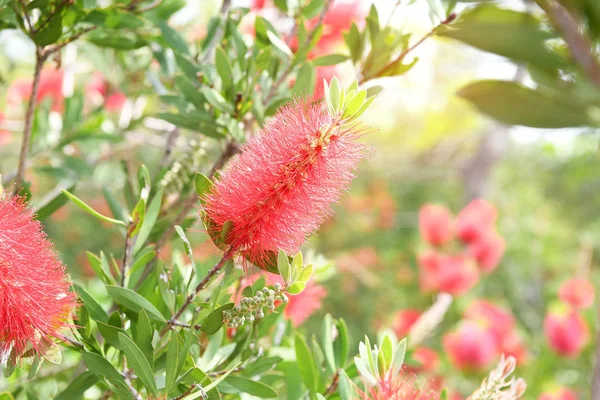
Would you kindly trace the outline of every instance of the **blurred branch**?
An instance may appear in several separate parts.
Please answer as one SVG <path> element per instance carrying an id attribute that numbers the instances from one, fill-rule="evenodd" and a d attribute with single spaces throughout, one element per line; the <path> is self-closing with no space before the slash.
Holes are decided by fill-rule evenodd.
<path id="1" fill-rule="evenodd" d="M 600 87 L 600 65 L 592 52 L 593 47 L 588 37 L 581 31 L 578 23 L 572 15 L 560 4 L 556 1 L 552 0 L 534 0 L 546 13 L 555 27 L 563 33 L 563 37 L 568 46 L 569 50 L 573 57 L 580 66 L 591 81 Z"/>
<path id="2" fill-rule="evenodd" d="M 231 0 L 223 0 L 223 2 L 220 11 L 222 17 L 222 21 L 219 25 L 208 46 L 206 52 L 200 61 L 201 64 L 205 64 L 212 60 L 213 60 L 215 51 L 217 45 L 221 40 L 222 36 L 224 32 L 223 24 L 226 23 L 229 16 L 229 11 L 231 4 Z"/>

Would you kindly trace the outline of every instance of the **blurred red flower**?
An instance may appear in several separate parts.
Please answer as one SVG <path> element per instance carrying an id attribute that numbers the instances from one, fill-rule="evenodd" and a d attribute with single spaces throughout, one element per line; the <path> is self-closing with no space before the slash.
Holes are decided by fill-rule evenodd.
<path id="1" fill-rule="evenodd" d="M 584 309 L 590 307 L 594 301 L 594 286 L 587 279 L 581 278 L 573 278 L 563 283 L 559 291 L 559 296 L 562 301 L 576 309 Z"/>
<path id="2" fill-rule="evenodd" d="M 464 314 L 464 318 L 470 320 L 482 323 L 484 327 L 488 327 L 499 341 L 515 329 L 515 320 L 513 315 L 506 309 L 489 301 L 481 299 L 477 299 L 469 305 Z"/>
<path id="3" fill-rule="evenodd" d="M 479 277 L 479 272 L 475 264 L 469 257 L 462 255 L 451 255 L 439 254 L 433 251 L 427 251 L 419 256 L 420 278 L 420 282 L 421 290 L 425 292 L 446 292 L 455 295 L 460 295 L 465 293 L 477 284 Z"/>
<path id="4" fill-rule="evenodd" d="M 97 72 L 93 74 L 89 84 L 86 87 L 86 96 L 92 100 L 97 105 L 103 104 L 106 111 L 111 112 L 119 112 L 128 98 L 123 93 L 117 90 L 111 89 L 110 84 L 101 72 Z"/>
<path id="5" fill-rule="evenodd" d="M 481 236 L 493 228 L 497 218 L 497 212 L 495 206 L 485 200 L 479 199 L 475 199 L 468 204 L 458 215 L 456 219 L 455 226 L 457 236 L 466 243 L 472 243 L 481 238 Z"/>
<path id="6" fill-rule="evenodd" d="M 439 364 L 439 357 L 437 353 L 433 350 L 429 348 L 423 347 L 418 347 L 413 351 L 412 356 L 413 360 L 419 363 L 419 366 L 407 368 L 415 374 L 420 374 L 428 372 L 432 372 L 436 370 Z"/>
<path id="7" fill-rule="evenodd" d="M 405 338 L 413 325 L 420 317 L 421 313 L 419 310 L 411 309 L 404 309 L 396 312 L 392 325 L 392 329 L 398 338 Z"/>
<path id="8" fill-rule="evenodd" d="M 0 129 L 0 146 L 7 144 L 11 141 L 12 137 L 12 133 L 8 131 Z M 0 112 L 0 125 L 4 124 L 5 118 L 4 114 Z"/>
<path id="9" fill-rule="evenodd" d="M 476 260 L 482 271 L 488 273 L 492 272 L 498 265 L 505 251 L 505 239 L 495 231 L 489 229 L 489 231 L 482 233 L 479 238 L 469 244 L 469 250 L 471 254 Z"/>
<path id="10" fill-rule="evenodd" d="M 297 295 L 288 295 L 289 301 L 285 308 L 284 315 L 286 319 L 291 320 L 291 321 L 295 328 L 301 325 L 318 310 L 321 308 L 323 299 L 327 296 L 327 292 L 324 287 L 313 282 L 310 280 L 303 292 Z"/>
<path id="11" fill-rule="evenodd" d="M 499 355 L 494 336 L 491 330 L 473 321 L 464 320 L 452 331 L 446 334 L 443 338 L 443 346 L 450 359 L 450 361 L 456 368 L 466 371 L 477 371 L 487 369 L 490 365 Z"/>
<path id="12" fill-rule="evenodd" d="M 565 308 L 560 308 L 547 313 L 544 322 L 544 332 L 549 345 L 560 356 L 572 358 L 577 357 L 583 348 L 588 344 L 589 338 L 589 329 L 587 323 L 579 313 Z"/>
<path id="13" fill-rule="evenodd" d="M 578 396 L 573 390 L 566 388 L 561 387 L 550 391 L 547 391 L 541 394 L 538 400 L 578 400 Z"/>
<path id="14" fill-rule="evenodd" d="M 48 240 L 39 221 L 35 220 L 33 212 L 27 207 L 23 198 L 0 192 L 0 364 L 5 364 L 10 356 L 18 357 L 30 348 L 38 354 L 44 354 L 55 338 L 62 338 L 61 330 L 67 326 L 69 317 L 76 304 L 76 296 L 70 289 L 70 282 L 52 243 Z"/>
<path id="15" fill-rule="evenodd" d="M 452 221 L 452 216 L 449 210 L 443 206 L 431 204 L 427 204 L 420 209 L 419 216 L 419 229 L 422 237 L 425 241 L 434 246 L 439 246 L 445 244 L 452 239 L 453 234 Z"/>
<path id="16" fill-rule="evenodd" d="M 63 110 L 63 96 L 62 91 L 64 71 L 48 67 L 41 71 L 36 99 L 38 103 L 46 98 L 52 99 L 52 110 L 60 112 Z M 7 92 L 7 101 L 12 104 L 18 105 L 30 98 L 32 91 L 32 78 L 20 78 L 13 81 Z"/>

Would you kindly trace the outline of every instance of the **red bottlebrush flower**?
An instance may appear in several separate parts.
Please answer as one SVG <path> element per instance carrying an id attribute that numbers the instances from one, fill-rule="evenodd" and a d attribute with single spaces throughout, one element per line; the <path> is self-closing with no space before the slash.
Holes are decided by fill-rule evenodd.
<path id="1" fill-rule="evenodd" d="M 550 311 L 546 316 L 544 322 L 544 330 L 549 346 L 560 356 L 572 358 L 577 357 L 583 348 L 588 344 L 589 338 L 589 328 L 586 322 L 580 314 L 564 307 Z"/>
<path id="2" fill-rule="evenodd" d="M 31 210 L 26 207 L 24 199 L 18 196 L 12 196 L 6 193 L 0 194 L 0 362 L 5 363 L 10 355 L 18 357 L 31 348 L 36 352 L 43 353 L 55 338 L 61 338 L 61 329 L 67 326 L 69 316 L 76 303 L 76 295 L 69 290 L 70 284 L 62 264 L 51 243 L 47 238 L 40 223 L 35 219 Z"/>
<path id="3" fill-rule="evenodd" d="M 123 106 L 127 99 L 127 97 L 121 92 L 114 92 L 106 97 L 104 104 L 106 111 L 112 112 L 116 112 L 121 110 Z"/>
<path id="4" fill-rule="evenodd" d="M 464 318 L 470 320 L 481 323 L 484 326 L 490 329 L 499 342 L 508 335 L 515 329 L 515 319 L 511 312 L 504 308 L 486 300 L 481 299 L 477 299 L 469 305 L 464 314 Z"/>
<path id="5" fill-rule="evenodd" d="M 8 131 L 0 129 L 0 146 L 7 144 L 11 141 L 12 137 L 12 133 Z M 4 123 L 5 119 L 4 113 L 0 113 L 0 125 Z"/>
<path id="6" fill-rule="evenodd" d="M 572 389 L 561 387 L 556 389 L 542 393 L 538 399 L 539 400 L 578 400 L 577 394 Z"/>
<path id="7" fill-rule="evenodd" d="M 433 400 L 438 398 L 439 394 L 429 388 L 418 384 L 415 380 L 415 376 L 406 376 L 406 374 L 393 375 L 387 372 L 375 385 L 366 384 L 366 392 L 359 391 L 359 397 L 365 400 Z"/>
<path id="8" fill-rule="evenodd" d="M 316 80 L 315 87 L 313 93 L 313 100 L 319 100 L 323 98 L 324 94 L 324 81 L 330 82 L 335 75 L 336 71 L 336 66 L 323 66 L 315 68 Z"/>
<path id="9" fill-rule="evenodd" d="M 488 329 L 475 322 L 465 320 L 453 331 L 445 335 L 443 339 L 443 345 L 446 352 L 449 356 L 451 363 L 457 368 L 461 370 L 472 371 L 477 371 L 488 368 L 493 361 L 499 356 L 495 340 L 492 332 Z"/>
<path id="10" fill-rule="evenodd" d="M 359 128 L 344 128 L 339 126 L 339 119 L 333 117 L 318 104 L 311 104 L 305 101 L 295 101 L 281 109 L 266 125 L 262 132 L 250 139 L 241 152 L 226 168 L 206 199 L 205 210 L 219 233 L 226 221 L 231 221 L 232 227 L 226 239 L 232 249 L 260 267 L 267 261 L 269 253 L 281 249 L 290 254 L 297 252 L 307 236 L 313 233 L 331 213 L 330 204 L 338 200 L 353 178 L 353 171 L 363 156 L 364 146 L 356 141 L 366 130 Z"/>
<path id="11" fill-rule="evenodd" d="M 458 215 L 455 222 L 456 233 L 459 238 L 466 243 L 471 243 L 477 240 L 494 226 L 497 218 L 497 212 L 494 205 L 482 199 L 476 199 L 469 203 Z"/>
<path id="12" fill-rule="evenodd" d="M 93 74 L 90 82 L 86 87 L 86 94 L 95 104 L 100 105 L 104 104 L 105 111 L 112 112 L 120 111 L 127 98 L 122 92 L 118 91 L 112 90 L 108 81 L 107 81 L 102 73 L 97 72 Z"/>
<path id="13" fill-rule="evenodd" d="M 288 297 L 289 301 L 285 308 L 284 313 L 285 318 L 291 321 L 295 328 L 301 325 L 318 310 L 321 308 L 323 299 L 327 296 L 327 292 L 325 288 L 311 281 L 310 280 L 305 289 L 300 293 L 296 295 L 289 295 Z"/>
<path id="14" fill-rule="evenodd" d="M 52 101 L 52 110 L 61 112 L 63 108 L 63 97 L 62 90 L 64 74 L 62 70 L 56 70 L 52 68 L 46 68 L 41 71 L 36 102 L 39 102 L 49 97 Z M 9 88 L 7 94 L 7 99 L 9 103 L 18 104 L 29 99 L 32 92 L 32 79 L 28 78 L 22 78 L 14 81 Z"/>
<path id="15" fill-rule="evenodd" d="M 528 357 L 528 349 L 522 341 L 521 337 L 517 333 L 513 331 L 504 337 L 503 338 L 500 344 L 500 352 L 506 356 L 511 356 L 515 358 L 518 365 L 526 361 Z"/>
<path id="16" fill-rule="evenodd" d="M 477 268 L 470 258 L 462 255 L 443 255 L 430 251 L 419 256 L 420 278 L 420 282 L 421 290 L 425 292 L 435 291 L 440 292 L 446 292 L 455 295 L 462 295 L 475 286 L 479 279 L 479 272 Z"/>
<path id="17" fill-rule="evenodd" d="M 420 365 L 416 367 L 411 367 L 407 369 L 416 374 L 427 372 L 432 372 L 437 369 L 440 360 L 438 354 L 433 350 L 428 348 L 422 347 L 418 347 L 413 351 L 412 356 L 413 360 L 419 363 Z"/>
<path id="18" fill-rule="evenodd" d="M 398 338 L 402 338 L 406 337 L 411 328 L 414 324 L 421 316 L 421 312 L 417 310 L 411 309 L 404 309 L 406 310 L 401 310 L 396 313 L 393 324 L 392 325 L 392 329 Z"/>
<path id="19" fill-rule="evenodd" d="M 481 234 L 480 237 L 469 245 L 469 250 L 471 254 L 476 260 L 482 271 L 488 273 L 492 272 L 498 265 L 505 251 L 505 239 L 495 231 L 490 230 Z"/>
<path id="20" fill-rule="evenodd" d="M 428 204 L 421 208 L 419 214 L 419 228 L 422 238 L 430 244 L 434 246 L 439 246 L 444 244 L 451 240 L 453 235 L 452 220 L 451 214 L 447 208 L 439 205 Z"/>
<path id="21" fill-rule="evenodd" d="M 573 278 L 563 283 L 559 291 L 559 296 L 562 301 L 576 309 L 584 309 L 590 307 L 594 301 L 594 286 L 587 280 L 583 278 Z"/>
<path id="22" fill-rule="evenodd" d="M 265 7 L 267 2 L 266 0 L 252 0 L 251 7 L 251 9 L 255 10 L 259 10 Z"/>

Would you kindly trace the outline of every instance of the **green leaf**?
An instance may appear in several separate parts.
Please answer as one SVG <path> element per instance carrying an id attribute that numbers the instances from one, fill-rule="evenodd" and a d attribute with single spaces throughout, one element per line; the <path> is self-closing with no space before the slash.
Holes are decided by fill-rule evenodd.
<path id="1" fill-rule="evenodd" d="M 184 96 L 186 100 L 193 104 L 196 109 L 203 110 L 204 105 L 206 101 L 205 97 L 197 87 L 187 77 L 181 76 L 177 76 L 175 79 L 175 84 Z"/>
<path id="2" fill-rule="evenodd" d="M 162 322 L 166 321 L 164 317 L 150 302 L 140 295 L 129 289 L 117 286 L 108 285 L 106 288 L 110 296 L 118 303 L 130 309 L 135 312 L 140 312 L 142 309 L 148 312 L 148 316 L 153 319 Z"/>
<path id="3" fill-rule="evenodd" d="M 339 392 L 341 400 L 354 400 L 356 397 L 351 381 L 346 372 L 342 369 L 343 370 L 339 370 Z"/>
<path id="4" fill-rule="evenodd" d="M 195 176 L 195 186 L 196 192 L 202 205 L 205 205 L 206 197 L 212 188 L 213 184 L 211 180 L 203 174 L 198 171 Z"/>
<path id="5" fill-rule="evenodd" d="M 296 360 L 303 381 L 308 390 L 312 393 L 316 392 L 318 382 L 319 378 L 319 374 L 312 355 L 303 337 L 298 333 L 295 334 L 295 348 Z"/>
<path id="6" fill-rule="evenodd" d="M 253 396 L 260 398 L 273 398 L 277 397 L 277 392 L 273 389 L 264 383 L 240 376 L 230 376 L 224 380 L 224 382 L 236 388 L 242 393 L 246 393 Z"/>
<path id="7" fill-rule="evenodd" d="M 189 52 L 188 47 L 185 41 L 180 34 L 167 25 L 167 23 L 163 21 L 156 23 L 162 32 L 162 36 L 167 43 L 172 49 L 177 51 L 177 52 L 185 54 Z"/>
<path id="8" fill-rule="evenodd" d="M 227 90 L 228 88 L 233 86 L 233 72 L 231 64 L 229 58 L 225 52 L 222 48 L 218 47 L 215 54 L 215 65 L 218 73 L 222 81 L 223 89 Z"/>
<path id="9" fill-rule="evenodd" d="M 359 31 L 357 25 L 353 22 L 351 26 L 349 31 L 343 33 L 344 40 L 350 51 L 351 57 L 353 62 L 357 63 L 362 57 L 364 49 L 364 44 L 362 38 L 362 36 Z"/>
<path id="10" fill-rule="evenodd" d="M 210 313 L 205 319 L 201 326 L 201 330 L 207 334 L 210 335 L 214 334 L 219 331 L 219 330 L 223 324 L 223 312 L 231 309 L 234 307 L 234 303 L 227 303 L 222 306 L 217 308 Z"/>
<path id="11" fill-rule="evenodd" d="M 223 138 L 224 135 L 215 129 L 215 124 L 210 121 L 208 122 L 198 114 L 192 112 L 185 114 L 157 113 L 155 117 L 162 119 L 179 127 L 195 131 L 200 132 L 206 136 L 214 138 Z"/>
<path id="12" fill-rule="evenodd" d="M 336 364 L 334 354 L 332 333 L 333 327 L 333 321 L 331 315 L 327 314 L 323 320 L 322 329 L 322 344 L 324 351 L 326 361 L 329 368 L 331 372 L 336 372 Z"/>
<path id="13" fill-rule="evenodd" d="M 458 91 L 459 96 L 475 105 L 481 112 L 506 124 L 520 125 L 539 128 L 560 128 L 584 126 L 591 125 L 593 122 L 588 113 L 587 108 L 570 97 L 556 93 L 552 93 L 530 89 L 513 82 L 492 80 L 485 80 L 472 83 Z"/>
<path id="14" fill-rule="evenodd" d="M 292 94 L 295 96 L 305 95 L 309 95 L 313 92 L 315 85 L 315 71 L 311 64 L 312 63 L 305 63 L 300 69 L 297 75 L 296 80 L 292 89 Z"/>
<path id="15" fill-rule="evenodd" d="M 41 221 L 48 217 L 68 202 L 68 198 L 64 193 L 60 192 L 55 196 L 49 199 L 42 204 L 38 205 L 35 210 L 36 214 L 36 218 Z M 67 189 L 69 192 L 73 192 L 75 188 L 75 184 L 71 184 Z"/>
<path id="16" fill-rule="evenodd" d="M 117 381 L 120 381 L 124 383 L 122 376 L 120 374 L 114 367 L 111 363 L 101 356 L 95 353 L 86 352 L 82 354 L 82 358 L 86 366 L 91 372 L 97 376 Z"/>
<path id="17" fill-rule="evenodd" d="M 331 54 L 325 55 L 314 59 L 310 62 L 316 67 L 323 66 L 329 66 L 338 64 L 348 60 L 349 56 L 345 54 Z"/>
<path id="18" fill-rule="evenodd" d="M 125 330 L 120 327 L 98 321 L 97 323 L 98 330 L 107 343 L 112 346 L 119 350 L 123 350 L 121 343 L 119 340 L 119 333 L 126 334 Z"/>
<path id="19" fill-rule="evenodd" d="M 348 329 L 344 320 L 340 319 L 335 322 L 338 333 L 338 335 L 334 343 L 334 347 L 335 363 L 338 368 L 344 368 L 346 363 L 349 349 L 349 340 Z"/>
<path id="20" fill-rule="evenodd" d="M 554 35 L 548 31 L 542 29 L 540 22 L 532 14 L 500 8 L 492 4 L 481 4 L 468 11 L 455 23 L 445 29 L 439 29 L 439 35 L 452 38 L 483 50 L 507 57 L 516 61 L 531 63 L 543 68 L 555 69 L 563 62 L 560 56 L 550 50 L 546 43 Z"/>
<path id="21" fill-rule="evenodd" d="M 191 244 L 184 231 L 180 226 L 176 225 L 175 228 L 176 231 L 181 240 L 184 242 L 184 246 L 186 250 L 186 252 L 191 263 L 195 270 L 195 264 L 193 250 Z"/>
<path id="22" fill-rule="evenodd" d="M 177 369 L 179 362 L 179 357 L 184 355 L 180 355 L 180 348 L 178 336 L 174 335 L 171 339 L 168 347 L 166 361 L 166 372 L 165 389 L 165 393 L 169 394 L 178 376 L 179 372 Z"/>
<path id="23" fill-rule="evenodd" d="M 277 263 L 279 272 L 280 275 L 286 284 L 291 283 L 292 272 L 292 268 L 288 259 L 287 254 L 283 250 L 279 250 Z"/>
<path id="24" fill-rule="evenodd" d="M 81 208 L 92 215 L 101 220 L 124 226 L 126 226 L 125 222 L 107 217 L 101 214 L 94 210 L 89 206 L 77 197 L 66 190 L 63 189 L 62 191 L 64 195 L 68 197 L 72 201 Z"/>
<path id="25" fill-rule="evenodd" d="M 128 228 L 130 237 L 134 237 L 140 229 L 142 225 L 145 218 L 146 210 L 146 204 L 144 200 L 140 199 L 134 208 L 131 215 L 131 223 Z"/>
<path id="26" fill-rule="evenodd" d="M 381 345 L 379 353 L 381 357 L 381 362 L 384 364 L 380 367 L 382 371 L 387 371 L 390 366 L 391 366 L 394 355 L 394 349 L 390 337 L 386 334 Z"/>
<path id="27" fill-rule="evenodd" d="M 200 390 L 195 393 L 189 395 L 181 400 L 193 400 L 203 396 L 218 385 L 222 381 L 228 377 L 241 363 L 238 363 L 234 365 L 224 374 L 220 376 L 209 384 L 202 389 L 204 390 Z"/>
<path id="28" fill-rule="evenodd" d="M 80 285 L 74 284 L 74 287 L 79 297 L 88 311 L 90 316 L 95 320 L 107 323 L 109 318 L 106 312 L 92 296 L 83 289 Z"/>
<path id="29" fill-rule="evenodd" d="M 272 45 L 282 53 L 288 57 L 290 58 L 294 55 L 293 54 L 291 50 L 284 41 L 277 36 L 277 34 L 268 29 L 267 28 L 266 34 L 268 38 Z"/>
<path id="30" fill-rule="evenodd" d="M 112 48 L 118 50 L 134 50 L 146 46 L 148 43 L 134 34 L 129 32 L 124 32 L 120 33 L 114 32 L 107 32 L 93 35 L 89 35 L 87 39 L 92 43 L 100 47 Z"/>
<path id="31" fill-rule="evenodd" d="M 162 203 L 163 193 L 162 189 L 155 194 L 155 195 L 149 206 L 142 224 L 137 235 L 136 241 L 133 253 L 137 254 L 144 244 L 150 235 L 153 228 L 159 215 Z"/>
<path id="32" fill-rule="evenodd" d="M 97 383 L 98 377 L 91 372 L 87 371 L 78 376 L 60 393 L 53 400 L 77 400 L 82 398 L 85 391 Z M 3 400 L 2 396 L 0 394 L 0 400 Z"/>
<path id="33" fill-rule="evenodd" d="M 226 101 L 220 93 L 214 89 L 207 87 L 203 87 L 203 93 L 209 103 L 219 110 L 226 113 L 232 114 L 234 113 L 234 109 L 232 105 Z"/>
<path id="34" fill-rule="evenodd" d="M 58 14 L 54 14 L 49 22 L 43 26 L 43 28 L 38 31 L 33 35 L 33 39 L 36 43 L 38 45 L 43 47 L 55 43 L 61 37 L 62 33 L 62 17 Z"/>
<path id="35" fill-rule="evenodd" d="M 119 332 L 119 341 L 120 341 L 127 359 L 128 363 L 136 373 L 148 391 L 155 396 L 157 395 L 157 389 L 155 379 L 151 367 L 143 353 L 129 337 Z"/>
<path id="36" fill-rule="evenodd" d="M 294 283 L 288 287 L 287 292 L 288 293 L 292 295 L 295 295 L 301 293 L 306 287 L 306 283 L 302 282 L 296 282 Z"/>
<path id="37" fill-rule="evenodd" d="M 153 367 L 154 365 L 154 350 L 152 344 L 153 337 L 154 333 L 151 322 L 148 315 L 145 310 L 142 309 L 139 313 L 136 327 L 136 342 L 146 358 L 150 366 Z"/>

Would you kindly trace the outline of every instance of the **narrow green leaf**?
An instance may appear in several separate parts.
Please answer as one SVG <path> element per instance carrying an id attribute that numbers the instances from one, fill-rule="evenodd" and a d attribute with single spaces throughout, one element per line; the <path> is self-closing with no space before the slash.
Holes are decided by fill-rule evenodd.
<path id="1" fill-rule="evenodd" d="M 296 360 L 303 381 L 305 385 L 311 393 L 316 392 L 318 381 L 318 371 L 311 352 L 303 337 L 298 333 L 295 334 L 295 348 Z"/>
<path id="2" fill-rule="evenodd" d="M 338 64 L 343 62 L 349 59 L 349 56 L 345 54 L 329 54 L 314 59 L 310 62 L 316 67 L 323 66 L 329 66 Z"/>
<path id="3" fill-rule="evenodd" d="M 268 29 L 267 28 L 266 34 L 269 40 L 273 46 L 285 55 L 290 58 L 294 55 L 293 54 L 291 50 L 284 41 L 277 36 L 277 34 Z"/>
<path id="4" fill-rule="evenodd" d="M 63 189 L 62 192 L 72 201 L 81 208 L 95 217 L 105 221 L 121 225 L 126 226 L 125 222 L 107 217 L 101 214 L 94 210 L 84 202 L 66 190 Z"/>
<path id="5" fill-rule="evenodd" d="M 339 392 L 341 400 L 352 400 L 356 399 L 356 394 L 354 390 L 350 379 L 345 371 L 342 368 L 339 372 Z"/>
<path id="6" fill-rule="evenodd" d="M 121 374 L 117 371 L 113 365 L 103 357 L 95 353 L 86 352 L 82 354 L 82 358 L 85 364 L 90 371 L 97 376 L 117 381 L 123 381 Z"/>
<path id="7" fill-rule="evenodd" d="M 169 394 L 178 376 L 177 367 L 179 363 L 179 357 L 184 355 L 180 355 L 180 346 L 178 337 L 176 335 L 171 338 L 168 347 L 166 361 L 166 372 L 165 389 L 165 393 Z"/>
<path id="8" fill-rule="evenodd" d="M 167 25 L 166 21 L 161 21 L 157 23 L 157 24 L 161 31 L 165 40 L 170 47 L 178 52 L 185 54 L 189 52 L 187 44 L 180 34 Z"/>
<path id="9" fill-rule="evenodd" d="M 219 331 L 219 330 L 223 324 L 223 311 L 229 310 L 234 307 L 234 303 L 228 303 L 212 311 L 205 319 L 201 326 L 201 330 L 207 334 L 210 335 L 214 334 Z"/>
<path id="10" fill-rule="evenodd" d="M 145 310 L 142 309 L 139 313 L 136 327 L 136 342 L 142 352 L 146 358 L 150 366 L 153 367 L 154 365 L 154 349 L 152 345 L 152 342 L 154 334 L 154 330 L 148 315 Z"/>
<path id="11" fill-rule="evenodd" d="M 148 391 L 155 396 L 157 395 L 157 389 L 155 379 L 151 367 L 143 353 L 129 337 L 119 332 L 119 341 L 120 341 L 129 364 L 136 373 Z"/>
<path id="12" fill-rule="evenodd" d="M 140 312 L 142 309 L 147 311 L 149 317 L 155 320 L 163 322 L 166 321 L 163 315 L 146 299 L 137 293 L 129 289 L 117 286 L 108 285 L 106 288 L 110 296 L 117 302 L 135 312 Z"/>
<path id="13" fill-rule="evenodd" d="M 68 202 L 68 197 L 63 193 L 61 192 L 52 198 L 39 205 L 35 208 L 36 218 L 41 221 L 48 217 Z M 68 186 L 67 190 L 70 192 L 73 192 L 75 188 L 75 184 Z"/>
<path id="14" fill-rule="evenodd" d="M 310 95 L 314 89 L 315 85 L 315 71 L 311 63 L 305 63 L 300 69 L 297 75 L 296 80 L 292 89 L 292 94 L 296 96 L 305 95 Z"/>
<path id="15" fill-rule="evenodd" d="M 322 344 L 324 351 L 326 361 L 329 368 L 331 372 L 336 372 L 336 366 L 334 354 L 333 341 L 332 335 L 333 325 L 333 321 L 331 315 L 327 314 L 323 320 L 322 329 Z"/>
<path id="16" fill-rule="evenodd" d="M 234 376 L 232 375 L 225 379 L 224 382 L 236 388 L 242 393 L 246 393 L 253 396 L 260 398 L 273 398 L 277 397 L 277 392 L 273 389 L 264 383 L 240 376 Z"/>
<path id="17" fill-rule="evenodd" d="M 106 312 L 93 297 L 78 284 L 73 284 L 74 287 L 78 295 L 83 302 L 84 305 L 88 311 L 90 316 L 95 320 L 107 323 L 109 318 Z"/>
<path id="18" fill-rule="evenodd" d="M 149 206 L 142 224 L 137 235 L 136 242 L 134 248 L 134 254 L 137 254 L 144 245 L 146 241 L 150 235 L 158 217 L 162 205 L 163 191 L 159 190 L 155 195 Z"/>
<path id="19" fill-rule="evenodd" d="M 195 176 L 195 184 L 196 192 L 202 205 L 205 205 L 206 197 L 212 188 L 213 184 L 211 180 L 200 172 L 197 172 Z"/>
<path id="20" fill-rule="evenodd" d="M 78 376 L 60 393 L 53 400 L 77 400 L 82 398 L 85 391 L 97 383 L 98 377 L 91 372 L 87 371 Z M 0 400 L 2 400 L 2 396 L 0 394 Z"/>
<path id="21" fill-rule="evenodd" d="M 227 90 L 229 88 L 233 86 L 233 72 L 231 64 L 228 56 L 222 48 L 218 47 L 215 54 L 215 65 L 218 73 L 222 81 L 223 89 Z"/>

